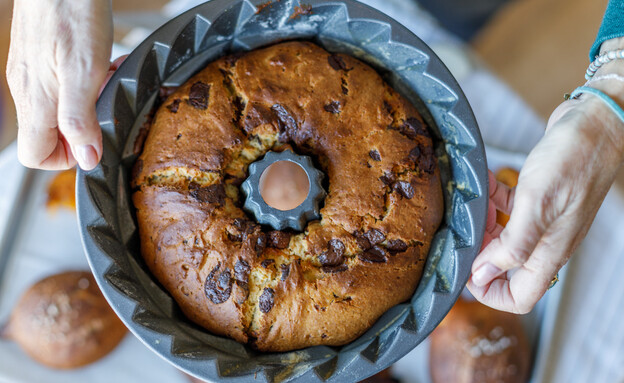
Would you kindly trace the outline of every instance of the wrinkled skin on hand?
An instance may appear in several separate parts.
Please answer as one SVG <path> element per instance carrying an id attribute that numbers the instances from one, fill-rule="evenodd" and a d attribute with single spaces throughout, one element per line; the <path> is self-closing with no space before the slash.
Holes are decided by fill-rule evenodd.
<path id="1" fill-rule="evenodd" d="M 493 308 L 520 314 L 529 312 L 546 291 L 552 279 L 584 238 L 624 159 L 624 124 L 596 97 L 584 94 L 580 99 L 566 101 L 555 110 L 548 123 L 546 134 L 530 153 L 520 173 L 517 188 L 511 189 L 496 181 L 490 172 L 490 201 L 484 247 L 472 266 L 473 275 L 467 286 L 476 299 Z M 496 224 L 496 208 L 511 216 L 505 229 Z"/>
<path id="2" fill-rule="evenodd" d="M 11 36 L 11 42 L 7 67 L 7 80 L 16 105 L 18 121 L 18 157 L 25 166 L 42 169 L 56 170 L 70 168 L 78 162 L 83 169 L 91 169 L 96 166 L 102 154 L 101 131 L 96 118 L 95 107 L 100 87 L 107 73 L 112 43 L 112 17 L 110 0 L 15 0 Z"/>

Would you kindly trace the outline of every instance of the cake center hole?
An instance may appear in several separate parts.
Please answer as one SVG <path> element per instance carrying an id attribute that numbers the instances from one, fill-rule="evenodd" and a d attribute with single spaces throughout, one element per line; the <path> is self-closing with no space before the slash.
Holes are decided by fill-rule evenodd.
<path id="1" fill-rule="evenodd" d="M 307 174 L 303 168 L 296 163 L 288 161 L 277 161 L 265 169 L 261 176 L 259 181 L 260 193 L 264 201 L 270 206 L 276 209 L 283 211 L 291 210 L 302 204 L 308 196 L 310 185 Z"/>

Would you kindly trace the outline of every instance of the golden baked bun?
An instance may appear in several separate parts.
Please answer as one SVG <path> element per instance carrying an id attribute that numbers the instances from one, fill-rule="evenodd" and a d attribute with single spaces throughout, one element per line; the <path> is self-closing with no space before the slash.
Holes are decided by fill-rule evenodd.
<path id="1" fill-rule="evenodd" d="M 387 309 L 410 298 L 420 280 L 431 242 L 444 213 L 440 176 L 430 131 L 414 106 L 392 89 L 372 68 L 351 56 L 330 53 L 309 42 L 287 42 L 214 61 L 174 92 L 157 111 L 132 176 L 133 195 L 141 241 L 141 252 L 151 272 L 172 296 L 189 319 L 216 334 L 227 336 L 263 351 L 283 351 L 318 345 L 343 345 L 363 334 Z M 327 192 L 319 221 L 310 221 L 303 232 L 271 231 L 257 223 L 242 208 L 244 198 L 238 186 L 248 177 L 248 166 L 269 151 L 282 151 L 287 148 L 312 157 L 317 167 L 326 174 Z"/>
<path id="2" fill-rule="evenodd" d="M 123 338 L 127 330 L 108 304 L 99 289 L 90 272 L 70 271 L 48 277 L 31 286 L 21 297 L 12 313 L 8 324 L 3 332 L 3 336 L 16 342 L 35 360 L 47 366 L 60 369 L 70 369 L 84 366 L 101 358 L 114 349 Z"/>
<path id="3" fill-rule="evenodd" d="M 530 351 L 528 342 L 519 316 L 495 310 L 475 301 L 471 302 L 460 299 L 430 337 L 430 372 L 434 383 L 526 383 L 529 375 L 530 361 Z"/>
<path id="4" fill-rule="evenodd" d="M 48 194 L 47 205 L 48 209 L 53 210 L 60 208 L 64 208 L 75 211 L 76 206 L 75 193 L 76 169 L 72 168 L 59 173 L 53 178 L 48 187 Z"/>
<path id="5" fill-rule="evenodd" d="M 513 188 L 517 186 L 519 176 L 519 172 L 512 168 L 506 167 L 498 170 L 495 175 L 496 180 L 502 183 L 511 188 Z M 496 219 L 497 223 L 503 227 L 505 227 L 510 217 L 506 214 L 498 210 Z"/>

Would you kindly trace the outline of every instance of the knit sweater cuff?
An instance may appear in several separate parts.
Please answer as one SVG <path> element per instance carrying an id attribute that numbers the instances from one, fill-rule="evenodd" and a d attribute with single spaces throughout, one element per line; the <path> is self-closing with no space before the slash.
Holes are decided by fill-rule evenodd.
<path id="1" fill-rule="evenodd" d="M 596 39 L 590 50 L 589 57 L 590 61 L 593 61 L 600 51 L 600 47 L 603 42 L 610 39 L 624 36 L 624 0 L 609 0 L 607 8 L 600 28 Z"/>

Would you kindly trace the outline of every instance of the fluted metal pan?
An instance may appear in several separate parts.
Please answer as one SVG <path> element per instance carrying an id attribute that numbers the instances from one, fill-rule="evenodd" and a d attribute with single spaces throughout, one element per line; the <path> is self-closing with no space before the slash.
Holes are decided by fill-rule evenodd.
<path id="1" fill-rule="evenodd" d="M 387 367 L 418 345 L 438 324 L 453 305 L 469 277 L 471 264 L 481 246 L 487 211 L 487 169 L 483 145 L 474 116 L 462 91 L 440 59 L 414 34 L 384 14 L 353 0 L 333 1 L 307 0 L 311 13 L 292 17 L 298 7 L 305 6 L 297 0 L 280 0 L 263 7 L 260 0 L 213 0 L 197 7 L 170 21 L 145 40 L 119 68 L 104 90 L 97 104 L 98 118 L 103 131 L 104 153 L 100 165 L 91 172 L 78 172 L 77 189 L 78 214 L 85 251 L 98 283 L 113 308 L 133 333 L 155 352 L 182 370 L 207 381 L 250 382 L 278 382 L 299 380 L 309 382 L 355 382 Z M 134 143 L 146 116 L 153 107 L 160 87 L 179 85 L 211 61 L 228 53 L 247 50 L 289 39 L 304 39 L 314 41 L 329 51 L 346 53 L 359 58 L 376 68 L 393 87 L 416 105 L 431 127 L 437 142 L 436 153 L 440 160 L 445 196 L 445 216 L 431 247 L 424 275 L 412 299 L 389 310 L 362 336 L 350 344 L 340 347 L 319 346 L 286 353 L 261 353 L 234 341 L 210 334 L 186 319 L 170 296 L 155 280 L 145 266 L 140 255 L 136 223 L 130 198 L 129 175 L 135 158 Z"/>

